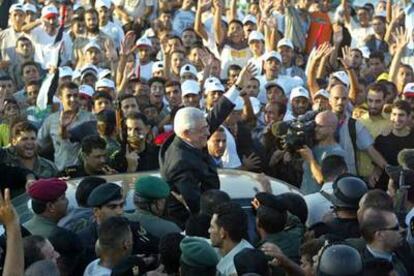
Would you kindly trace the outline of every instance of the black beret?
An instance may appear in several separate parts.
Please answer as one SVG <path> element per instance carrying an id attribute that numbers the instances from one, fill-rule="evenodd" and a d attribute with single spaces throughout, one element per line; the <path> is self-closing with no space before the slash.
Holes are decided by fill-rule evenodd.
<path id="1" fill-rule="evenodd" d="M 256 209 L 262 206 L 265 207 L 274 209 L 280 211 L 278 212 L 283 212 L 287 210 L 287 209 L 284 203 L 274 195 L 269 193 L 264 192 L 260 192 L 258 193 L 257 193 L 252 203 L 254 208 Z"/>
<path id="2" fill-rule="evenodd" d="M 105 183 L 95 188 L 91 193 L 88 198 L 87 202 L 88 206 L 93 207 L 98 207 L 104 205 L 109 202 L 115 200 L 121 199 L 122 197 L 122 191 L 121 187 L 116 184 L 112 183 Z"/>

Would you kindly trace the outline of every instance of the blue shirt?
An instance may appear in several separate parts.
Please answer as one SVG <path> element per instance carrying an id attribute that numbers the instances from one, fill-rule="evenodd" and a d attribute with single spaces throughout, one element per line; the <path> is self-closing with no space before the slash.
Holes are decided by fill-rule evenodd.
<path id="1" fill-rule="evenodd" d="M 321 164 L 323 160 L 328 156 L 335 155 L 345 156 L 345 152 L 339 144 L 336 143 L 331 145 L 323 146 L 318 145 L 312 148 L 313 155 L 317 163 Z M 305 195 L 317 192 L 320 190 L 321 186 L 317 182 L 313 176 L 310 168 L 310 164 L 307 162 L 303 162 L 303 169 L 304 171 L 300 191 Z"/>
<path id="2" fill-rule="evenodd" d="M 408 33 L 410 34 L 413 32 L 414 26 L 414 3 L 409 3 L 404 10 L 405 16 L 405 26 Z"/>

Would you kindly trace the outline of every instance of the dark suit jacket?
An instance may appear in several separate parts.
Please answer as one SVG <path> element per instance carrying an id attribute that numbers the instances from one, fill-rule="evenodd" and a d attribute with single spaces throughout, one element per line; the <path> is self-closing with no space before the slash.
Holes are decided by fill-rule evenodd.
<path id="1" fill-rule="evenodd" d="M 201 192 L 211 189 L 220 189 L 220 184 L 215 163 L 209 155 L 206 149 L 200 150 L 189 145 L 178 137 L 173 135 L 162 145 L 160 153 L 160 168 L 162 177 L 168 182 L 172 190 L 182 195 L 185 201 L 192 213 L 197 213 L 199 210 Z M 233 103 L 223 96 L 208 114 L 207 121 L 209 125 L 210 133 L 214 133 L 235 107 Z M 178 222 L 184 222 L 189 215 L 182 204 L 178 202 L 175 198 L 171 197 L 169 205 L 169 214 Z"/>
<path id="2" fill-rule="evenodd" d="M 412 256 L 411 252 L 405 248 L 404 244 L 403 246 L 400 247 L 394 252 L 398 258 L 404 266 L 407 272 L 407 275 L 413 275 L 414 271 L 413 269 Z M 361 253 L 361 257 L 362 257 L 364 263 L 371 261 L 376 258 L 369 252 L 366 246 L 365 246 Z"/>
<path id="3" fill-rule="evenodd" d="M 371 53 L 374 52 L 380 52 L 385 53 L 389 51 L 388 49 L 388 45 L 385 41 L 381 41 L 377 47 L 376 39 L 372 34 L 365 42 L 365 46 L 368 47 Z"/>

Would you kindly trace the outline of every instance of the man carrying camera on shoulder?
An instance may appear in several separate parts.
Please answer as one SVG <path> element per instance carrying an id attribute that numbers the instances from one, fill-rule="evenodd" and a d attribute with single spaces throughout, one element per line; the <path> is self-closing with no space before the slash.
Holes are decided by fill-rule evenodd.
<path id="1" fill-rule="evenodd" d="M 323 159 L 331 155 L 336 155 L 345 156 L 345 153 L 341 146 L 335 141 L 335 133 L 338 122 L 337 116 L 331 111 L 323 111 L 325 112 L 318 113 L 315 118 L 315 144 L 311 149 L 306 145 L 297 151 L 304 160 L 303 167 L 304 172 L 302 182 L 300 189 L 304 195 L 319 191 L 323 182 L 323 178 L 320 165 Z"/>

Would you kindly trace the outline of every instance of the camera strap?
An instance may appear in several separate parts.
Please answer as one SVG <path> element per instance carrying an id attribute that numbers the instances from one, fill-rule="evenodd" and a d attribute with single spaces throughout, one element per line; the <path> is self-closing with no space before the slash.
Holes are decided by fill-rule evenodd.
<path id="1" fill-rule="evenodd" d="M 351 141 L 353 147 L 355 164 L 355 169 L 357 176 L 358 174 L 358 164 L 357 151 L 358 149 L 356 143 L 356 120 L 352 118 L 349 118 L 348 124 L 348 128 Z"/>

